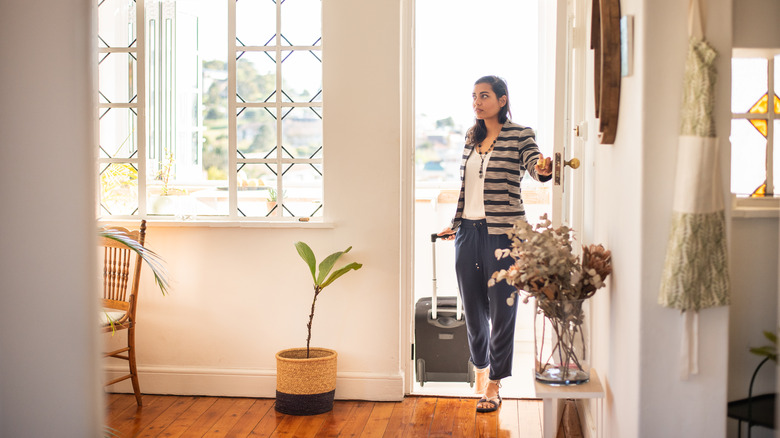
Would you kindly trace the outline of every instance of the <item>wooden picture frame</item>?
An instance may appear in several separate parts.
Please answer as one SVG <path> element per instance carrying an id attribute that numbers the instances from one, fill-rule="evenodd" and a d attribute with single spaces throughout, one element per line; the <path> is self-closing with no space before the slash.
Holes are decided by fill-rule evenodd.
<path id="1" fill-rule="evenodd" d="M 594 80 L 595 114 L 599 121 L 600 143 L 605 144 L 613 144 L 616 136 L 618 120 L 620 96 L 621 70 L 620 7 L 619 0 L 593 0 L 592 4 L 591 31 L 591 47 L 594 51 Z"/>

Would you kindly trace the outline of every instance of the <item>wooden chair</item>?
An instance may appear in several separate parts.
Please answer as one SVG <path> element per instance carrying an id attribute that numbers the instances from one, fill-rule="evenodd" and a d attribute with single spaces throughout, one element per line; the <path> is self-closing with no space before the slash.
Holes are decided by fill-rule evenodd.
<path id="1" fill-rule="evenodd" d="M 136 315 L 140 275 L 142 263 L 141 257 L 125 245 L 114 240 L 101 236 L 100 241 L 104 257 L 103 270 L 103 294 L 101 316 L 101 330 L 105 333 L 127 329 L 127 346 L 116 350 L 104 353 L 104 357 L 110 357 L 127 360 L 129 364 L 129 373 L 106 382 L 105 387 L 130 378 L 138 406 L 142 406 L 142 401 L 136 365 L 135 348 L 135 337 Z M 119 227 L 109 227 L 103 229 L 110 230 L 116 230 L 125 233 L 140 244 L 144 244 L 146 228 L 146 221 L 142 220 L 139 230 L 132 231 Z"/>

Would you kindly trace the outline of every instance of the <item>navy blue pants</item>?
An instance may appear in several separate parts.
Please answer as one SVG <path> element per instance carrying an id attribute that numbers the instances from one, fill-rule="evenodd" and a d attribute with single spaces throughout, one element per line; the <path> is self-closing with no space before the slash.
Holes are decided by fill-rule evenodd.
<path id="1" fill-rule="evenodd" d="M 489 379 L 496 380 L 511 376 L 516 315 L 516 306 L 508 306 L 507 299 L 516 288 L 503 281 L 499 282 L 489 288 L 487 284 L 494 271 L 508 268 L 514 262 L 510 256 L 497 261 L 494 251 L 499 248 L 508 248 L 512 245 L 506 234 L 494 235 L 489 234 L 485 220 L 467 220 L 463 219 L 458 229 L 455 241 L 455 258 L 457 279 L 464 308 L 470 352 L 472 361 L 477 368 L 490 367 Z"/>

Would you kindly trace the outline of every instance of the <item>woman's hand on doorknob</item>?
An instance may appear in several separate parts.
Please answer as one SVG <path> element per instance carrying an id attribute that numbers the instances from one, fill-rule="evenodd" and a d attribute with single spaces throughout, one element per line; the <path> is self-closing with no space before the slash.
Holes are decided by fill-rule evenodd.
<path id="1" fill-rule="evenodd" d="M 548 176 L 552 174 L 552 161 L 550 157 L 545 158 L 540 152 L 536 166 L 535 164 L 534 168 L 537 174 L 541 176 Z"/>

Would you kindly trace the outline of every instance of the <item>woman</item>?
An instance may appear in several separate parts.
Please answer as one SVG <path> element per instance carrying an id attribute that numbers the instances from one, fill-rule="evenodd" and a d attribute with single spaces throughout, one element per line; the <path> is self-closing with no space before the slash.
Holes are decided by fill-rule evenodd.
<path id="1" fill-rule="evenodd" d="M 472 97 L 476 121 L 467 133 L 461 168 L 461 188 L 456 212 L 451 224 L 438 234 L 447 240 L 455 239 L 457 279 L 464 308 L 471 357 L 476 369 L 476 391 L 483 395 L 477 404 L 477 412 L 491 412 L 497 410 L 502 402 L 499 394 L 500 380 L 511 375 L 516 311 L 516 307 L 507 305 L 507 299 L 513 290 L 512 286 L 502 281 L 489 288 L 487 284 L 493 272 L 510 267 L 513 259 L 496 260 L 495 249 L 511 247 L 507 232 L 517 220 L 526 220 L 521 197 L 520 183 L 526 171 L 537 181 L 545 182 L 551 180 L 552 164 L 539 151 L 533 130 L 510 122 L 511 113 L 506 83 L 497 76 L 485 76 L 476 81 Z"/>

